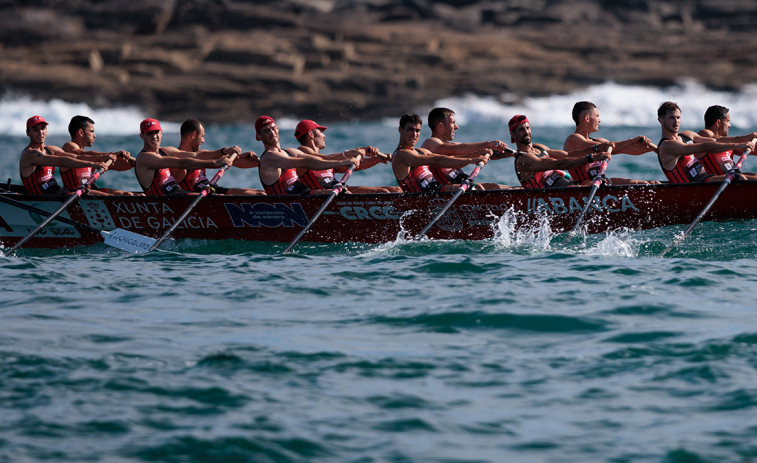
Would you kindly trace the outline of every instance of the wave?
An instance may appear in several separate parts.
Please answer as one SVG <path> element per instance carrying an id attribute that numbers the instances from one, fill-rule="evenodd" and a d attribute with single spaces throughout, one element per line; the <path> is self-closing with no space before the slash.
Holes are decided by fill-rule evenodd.
<path id="1" fill-rule="evenodd" d="M 572 127 L 571 110 L 576 101 L 589 100 L 597 105 L 603 126 L 656 127 L 658 123 L 656 111 L 660 104 L 666 101 L 676 101 L 681 108 L 683 127 L 693 129 L 703 127 L 703 114 L 710 105 L 721 105 L 729 108 L 733 127 L 745 129 L 757 127 L 757 108 L 754 104 L 757 94 L 757 83 L 749 84 L 736 93 L 709 89 L 693 80 L 686 80 L 675 86 L 663 88 L 621 85 L 611 82 L 592 86 L 563 95 L 553 95 L 545 97 L 526 97 L 518 100 L 512 95 L 503 95 L 499 98 L 469 95 L 442 99 L 436 102 L 436 106 L 450 107 L 455 110 L 457 118 L 460 123 L 505 120 L 516 114 L 526 114 L 533 125 L 553 127 Z"/>
<path id="2" fill-rule="evenodd" d="M 526 114 L 534 125 L 542 127 L 572 127 L 571 110 L 576 101 L 586 100 L 594 102 L 598 106 L 603 127 L 658 127 L 656 110 L 662 102 L 670 100 L 677 102 L 682 109 L 683 127 L 694 130 L 703 126 L 703 115 L 707 107 L 717 104 L 729 107 L 733 126 L 736 131 L 757 127 L 757 107 L 753 103 L 757 97 L 757 83 L 746 85 L 736 92 L 712 90 L 692 80 L 687 80 L 678 85 L 664 88 L 621 85 L 609 82 L 574 91 L 568 94 L 520 98 L 514 95 L 506 94 L 499 97 L 469 95 L 439 99 L 434 105 L 453 108 L 461 124 L 472 122 L 498 122 L 509 119 L 513 114 Z M 136 135 L 141 120 L 149 116 L 138 107 L 93 108 L 83 103 L 70 103 L 56 99 L 48 101 L 34 100 L 27 97 L 6 97 L 0 101 L 0 135 L 24 136 L 24 121 L 33 114 L 41 114 L 49 123 L 49 135 L 65 135 L 70 117 L 79 114 L 88 116 L 96 121 L 97 132 L 101 135 Z M 284 131 L 295 127 L 297 118 L 281 118 L 279 125 Z M 166 133 L 178 133 L 180 124 L 160 121 Z M 396 126 L 397 117 L 382 120 L 384 125 Z M 425 111 L 419 111 L 425 118 Z"/>
<path id="3" fill-rule="evenodd" d="M 67 127 L 72 116 L 82 115 L 93 118 L 98 135 L 131 135 L 139 133 L 139 124 L 145 117 L 150 117 L 137 107 L 93 108 L 84 103 L 71 103 L 56 99 L 48 101 L 36 100 L 26 97 L 12 97 L 0 99 L 0 135 L 25 136 L 25 121 L 34 114 L 42 115 L 49 122 L 48 135 L 67 135 Z M 160 122 L 165 132 L 178 133 L 180 125 L 175 123 L 166 123 Z"/>

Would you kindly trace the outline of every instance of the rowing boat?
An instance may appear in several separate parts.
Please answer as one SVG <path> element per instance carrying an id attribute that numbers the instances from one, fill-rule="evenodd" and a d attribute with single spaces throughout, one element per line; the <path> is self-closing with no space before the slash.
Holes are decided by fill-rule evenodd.
<path id="1" fill-rule="evenodd" d="M 546 221 L 554 233 L 569 231 L 584 207 L 590 187 L 571 187 L 562 189 L 540 190 L 515 189 L 498 191 L 472 191 L 462 195 L 426 234 L 429 239 L 480 240 L 491 238 L 497 233 L 499 221 L 504 217 L 517 229 L 538 226 Z M 173 233 L 174 239 L 239 240 L 290 242 L 307 224 L 323 203 L 324 196 L 233 196 L 211 195 L 201 202 Z M 420 194 L 347 194 L 338 196 L 327 208 L 306 235 L 305 241 L 336 243 L 350 242 L 381 243 L 416 235 L 449 200 L 452 193 Z M 118 228 L 152 237 L 160 237 L 192 203 L 194 197 L 84 196 L 61 215 L 68 223 L 57 220 L 28 241 L 27 247 L 55 248 L 94 244 L 103 242 L 95 229 L 110 230 Z M 721 184 L 716 182 L 701 184 L 669 184 L 604 186 L 597 193 L 584 219 L 584 233 L 597 233 L 618 229 L 645 229 L 691 222 L 708 202 Z M 742 199 L 757 196 L 757 180 L 732 183 L 703 220 L 729 221 L 757 218 L 757 202 Z M 44 216 L 5 202 L 0 202 L 0 244 L 7 247 L 16 243 L 44 220 Z M 10 191 L 0 193 L 2 197 L 47 211 L 55 211 L 66 198 L 41 197 L 18 193 L 20 187 L 12 186 Z M 72 225 L 71 221 L 87 225 Z"/>

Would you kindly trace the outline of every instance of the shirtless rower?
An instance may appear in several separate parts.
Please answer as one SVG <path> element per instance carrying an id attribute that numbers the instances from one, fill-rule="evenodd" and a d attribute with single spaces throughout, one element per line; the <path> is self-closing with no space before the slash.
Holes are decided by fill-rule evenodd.
<path id="1" fill-rule="evenodd" d="M 136 159 L 135 172 L 139 183 L 146 195 L 151 196 L 163 196 L 186 195 L 190 193 L 180 188 L 170 172 L 171 168 L 193 169 L 202 168 L 219 168 L 231 164 L 227 155 L 216 159 L 197 159 L 192 156 L 184 157 L 170 156 L 160 147 L 163 131 L 158 121 L 154 119 L 144 119 L 140 125 L 140 137 L 144 143 L 143 147 Z"/>
<path id="2" fill-rule="evenodd" d="M 699 136 L 712 138 L 714 141 L 725 142 L 745 142 L 757 137 L 757 132 L 753 132 L 748 134 L 737 136 L 729 136 L 729 130 L 731 126 L 730 119 L 729 109 L 723 106 L 717 105 L 708 107 L 704 115 L 705 128 L 698 132 Z M 708 152 L 703 156 L 699 160 L 708 173 L 714 175 L 720 175 L 727 174 L 730 169 L 734 166 L 734 149 L 720 152 Z M 740 172 L 746 179 L 753 180 L 757 179 L 757 173 L 745 172 Z M 736 154 L 741 154 L 744 150 L 737 150 Z"/>
<path id="3" fill-rule="evenodd" d="M 512 141 L 516 143 L 517 151 L 515 158 L 515 165 L 516 175 L 524 188 L 540 189 L 578 186 L 563 169 L 570 169 L 595 162 L 608 161 L 612 158 L 607 150 L 612 147 L 610 143 L 602 143 L 569 152 L 562 150 L 551 149 L 544 144 L 534 144 L 532 140 L 530 123 L 525 115 L 516 115 L 511 118 L 508 125 Z"/>
<path id="4" fill-rule="evenodd" d="M 656 147 L 647 137 L 642 135 L 621 141 L 610 141 L 604 138 L 592 137 L 591 134 L 598 131 L 600 122 L 599 112 L 595 104 L 587 101 L 582 101 L 575 103 L 572 112 L 572 117 L 576 125 L 575 132 L 566 138 L 563 149 L 567 151 L 571 151 L 589 148 L 600 143 L 609 143 L 613 148 L 613 155 L 621 154 L 638 155 L 655 151 Z M 587 186 L 601 170 L 601 162 L 595 162 L 568 170 L 573 180 Z M 613 177 L 609 179 L 611 183 L 616 185 L 631 184 L 655 184 L 661 182 L 630 179 L 617 177 Z"/>
<path id="5" fill-rule="evenodd" d="M 300 145 L 299 150 L 307 154 L 325 159 L 341 158 L 341 153 L 329 155 L 321 154 L 320 150 L 326 147 L 325 134 L 326 127 L 318 124 L 311 120 L 302 120 L 297 125 L 294 134 Z M 301 182 L 313 190 L 322 189 L 332 190 L 338 181 L 334 176 L 334 172 L 347 172 L 346 166 L 335 169 L 317 170 L 297 169 L 297 174 Z M 375 166 L 379 162 L 385 163 L 390 160 L 390 156 L 380 153 L 377 147 L 365 146 L 357 149 L 364 153 L 358 171 Z M 349 186 L 347 191 L 353 193 L 401 193 L 400 187 L 390 186 Z"/>
<path id="6" fill-rule="evenodd" d="M 26 133 L 29 138 L 29 144 L 22 152 L 19 163 L 19 171 L 25 191 L 29 194 L 45 195 L 64 194 L 68 191 L 58 184 L 54 175 L 56 167 L 106 169 L 105 162 L 81 160 L 77 159 L 57 146 L 45 145 L 48 124 L 43 117 L 36 115 L 29 118 L 26 123 Z M 110 160 L 115 160 L 115 156 L 109 157 Z"/>
<path id="7" fill-rule="evenodd" d="M 233 167 L 246 168 L 253 168 L 258 166 L 258 159 L 256 154 L 251 151 L 241 153 L 241 149 L 237 146 L 220 148 L 216 150 L 200 150 L 201 145 L 205 142 L 205 128 L 203 123 L 197 119 L 190 118 L 181 125 L 180 132 L 181 139 L 178 148 L 166 146 L 162 148 L 167 155 L 179 157 L 194 157 L 198 159 L 215 159 L 235 153 L 240 154 L 233 162 Z M 182 168 L 171 168 L 170 173 L 184 191 L 199 192 L 209 187 L 210 181 L 207 177 L 205 168 L 190 170 Z M 241 195 L 264 195 L 265 191 L 246 188 L 227 188 L 216 185 L 212 187 L 215 194 Z"/>
<path id="8" fill-rule="evenodd" d="M 359 167 L 363 153 L 358 150 L 348 150 L 336 156 L 337 159 L 323 159 L 306 153 L 298 149 L 282 149 L 280 145 L 278 126 L 270 116 L 259 116 L 255 123 L 256 139 L 263 143 L 265 150 L 260 156 L 260 162 L 258 170 L 261 182 L 267 195 L 313 195 L 330 194 L 333 190 L 312 190 L 299 180 L 296 170 L 300 168 L 316 170 L 332 169 L 352 165 Z"/>
<path id="9" fill-rule="evenodd" d="M 91 118 L 85 116 L 77 115 L 70 120 L 68 129 L 71 139 L 62 146 L 63 150 L 73 155 L 78 159 L 94 161 L 106 161 L 109 155 L 116 155 L 116 160 L 109 170 L 125 171 L 132 168 L 134 161 L 131 157 L 129 152 L 123 150 L 115 152 L 100 152 L 84 149 L 92 146 L 96 138 L 94 122 Z M 61 167 L 60 171 L 62 180 L 65 188 L 72 191 L 89 180 L 94 170 L 89 167 L 72 169 Z M 135 194 L 129 191 L 107 188 L 100 188 L 96 185 L 90 185 L 89 195 L 106 195 L 110 194 L 131 196 Z"/>
<path id="10" fill-rule="evenodd" d="M 493 151 L 488 148 L 479 153 L 472 153 L 455 157 L 433 153 L 426 148 L 414 148 L 420 137 L 422 118 L 416 114 L 404 114 L 399 121 L 399 141 L 398 146 L 392 156 L 392 168 L 396 179 L 404 192 L 423 192 L 454 191 L 458 189 L 459 185 L 443 185 L 435 179 L 428 167 L 447 168 L 459 168 L 469 164 L 475 164 L 479 162 L 487 163 Z"/>
<path id="11" fill-rule="evenodd" d="M 507 144 L 499 140 L 471 143 L 454 142 L 455 132 L 459 127 L 456 122 L 455 112 L 447 108 L 436 107 L 430 111 L 428 117 L 428 124 L 432 134 L 420 146 L 434 153 L 455 157 L 484 152 L 488 149 L 493 151 L 492 159 L 498 159 L 512 156 L 503 154 Z M 459 168 L 446 168 L 428 167 L 436 180 L 445 185 L 454 184 L 459 185 L 469 176 Z M 476 183 L 477 187 L 484 190 L 495 190 L 508 189 L 508 186 L 495 183 Z"/>
<path id="12" fill-rule="evenodd" d="M 681 123 L 681 110 L 675 102 L 665 102 L 658 109 L 658 120 L 661 126 L 662 137 L 658 145 L 658 158 L 661 167 L 666 176 L 671 183 L 687 183 L 721 181 L 725 180 L 725 175 L 712 175 L 707 173 L 699 159 L 709 152 L 721 152 L 731 150 L 755 149 L 755 139 L 748 142 L 730 143 L 717 142 L 708 137 L 703 137 L 690 130 L 679 132 Z M 744 180 L 744 176 L 740 175 L 736 178 Z"/>

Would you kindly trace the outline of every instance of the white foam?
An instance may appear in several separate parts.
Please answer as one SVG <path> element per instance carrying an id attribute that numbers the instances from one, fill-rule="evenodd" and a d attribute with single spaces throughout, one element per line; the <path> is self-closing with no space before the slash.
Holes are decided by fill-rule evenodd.
<path id="1" fill-rule="evenodd" d="M 468 96 L 442 99 L 436 102 L 436 106 L 450 107 L 454 110 L 460 123 L 491 120 L 506 121 L 515 114 L 526 114 L 533 125 L 553 127 L 572 127 L 571 111 L 575 102 L 585 100 L 595 103 L 599 109 L 602 125 L 610 126 L 654 127 L 658 125 L 656 111 L 660 104 L 666 101 L 675 101 L 682 108 L 683 128 L 702 127 L 704 111 L 711 105 L 721 105 L 729 108 L 733 126 L 739 128 L 757 128 L 757 105 L 753 104 L 757 96 L 757 83 L 746 85 L 738 92 L 728 92 L 711 90 L 692 80 L 687 80 L 676 86 L 663 88 L 636 86 L 625 86 L 610 82 L 575 91 L 568 94 L 534 98 L 525 98 L 519 104 L 506 104 L 493 97 Z M 507 96 L 503 96 L 502 100 L 513 100 Z"/>
<path id="2" fill-rule="evenodd" d="M 84 103 L 69 103 L 56 99 L 49 101 L 33 100 L 27 97 L 5 98 L 0 101 L 0 135 L 6 135 L 25 136 L 25 120 L 34 115 L 41 115 L 49 123 L 48 130 L 48 135 L 66 135 L 70 118 L 76 115 L 82 115 L 93 118 L 98 135 L 127 135 L 138 134 L 140 121 L 149 116 L 136 107 L 130 107 L 95 109 Z M 161 121 L 161 125 L 164 131 L 170 133 L 178 133 L 180 125 Z"/>

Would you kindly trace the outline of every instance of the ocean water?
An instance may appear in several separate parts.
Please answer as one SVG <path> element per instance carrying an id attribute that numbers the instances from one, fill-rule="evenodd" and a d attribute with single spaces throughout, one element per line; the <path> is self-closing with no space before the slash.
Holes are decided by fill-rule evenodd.
<path id="1" fill-rule="evenodd" d="M 167 241 L 164 250 L 142 255 L 127 254 L 104 245 L 56 250 L 24 250 L 0 261 L 0 462 L 748 462 L 757 460 L 757 327 L 753 297 L 757 281 L 757 222 L 701 223 L 683 244 L 660 256 L 685 226 L 581 236 L 568 240 L 541 225 L 530 231 L 512 230 L 504 220 L 496 237 L 486 241 L 396 241 L 380 245 L 299 243 L 293 255 L 280 255 L 286 244 L 222 241 Z M 512 112 L 488 100 L 447 101 L 464 118 L 457 140 L 507 139 L 503 124 Z M 397 143 L 396 120 L 328 124 L 327 143 L 333 151 L 370 143 L 390 153 Z M 547 101 L 521 109 L 532 119 L 535 140 L 558 148 L 572 128 L 548 123 Z M 615 176 L 662 179 L 654 155 L 614 157 L 608 172 Z M 209 126 L 207 147 L 235 144 L 261 152 L 249 126 Z M 0 136 L 0 178 L 18 181 L 17 158 L 26 141 L 20 130 Z M 94 148 L 140 150 L 139 137 L 111 129 L 106 115 L 95 118 L 99 136 Z M 643 134 L 657 141 L 659 126 L 626 122 L 603 125 L 599 134 L 615 140 Z M 487 164 L 479 179 L 515 184 L 511 159 Z M 392 184 L 391 170 L 383 165 L 353 174 L 352 184 Z M 257 172 L 235 169 L 223 176 L 223 186 L 258 187 Z M 101 178 L 104 186 L 136 189 L 133 173 L 108 172 Z M 753 114 L 731 108 L 736 133 L 754 130 Z M 136 128 L 143 114 L 130 109 L 117 114 Z M 292 130 L 297 118 L 282 119 L 282 140 Z M 684 113 L 684 127 L 701 128 L 699 118 Z M 599 106 L 604 121 L 624 112 Z M 179 135 L 167 132 L 163 144 L 177 144 Z M 66 137 L 54 133 L 48 142 L 62 145 Z M 602 92 L 594 93 L 575 98 L 598 100 Z M 58 126 L 71 117 L 61 109 Z M 713 93 L 711 105 L 727 97 Z M 662 94 L 648 108 L 654 112 Z"/>

